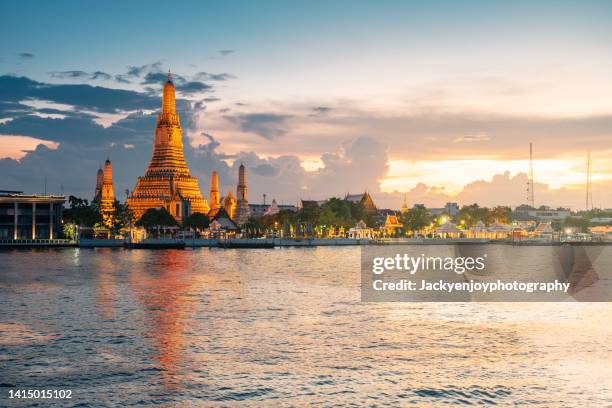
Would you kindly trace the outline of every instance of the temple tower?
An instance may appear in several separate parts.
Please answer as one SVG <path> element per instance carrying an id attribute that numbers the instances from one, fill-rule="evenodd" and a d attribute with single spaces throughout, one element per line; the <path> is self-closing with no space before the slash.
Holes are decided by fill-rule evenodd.
<path id="1" fill-rule="evenodd" d="M 180 124 L 180 116 L 176 111 L 175 88 L 170 71 L 167 80 L 164 85 L 161 111 L 157 116 L 157 122 L 152 157 L 144 176 L 138 178 L 135 188 L 127 201 L 128 206 L 134 214 L 135 219 L 139 219 L 146 210 L 150 208 L 164 207 L 173 215 L 178 222 L 192 213 L 197 212 L 204 214 L 209 212 L 208 202 L 202 197 L 197 178 L 191 176 L 184 157 L 182 138 L 182 130 Z"/>
<path id="2" fill-rule="evenodd" d="M 219 179 L 217 171 L 213 171 L 211 177 L 210 203 L 211 210 L 217 210 L 220 206 Z"/>
<path id="3" fill-rule="evenodd" d="M 225 211 L 232 220 L 235 218 L 236 204 L 236 200 L 232 192 L 230 191 L 225 197 L 223 201 L 223 207 Z"/>
<path id="4" fill-rule="evenodd" d="M 102 168 L 100 167 L 97 172 L 96 183 L 96 185 L 94 195 L 92 202 L 99 202 L 101 199 L 102 186 L 104 181 L 104 174 Z"/>
<path id="5" fill-rule="evenodd" d="M 248 204 L 248 190 L 246 180 L 246 170 L 244 164 L 241 164 L 239 168 L 239 173 L 237 189 L 237 197 L 236 214 L 235 221 L 238 225 L 242 225 L 247 221 L 250 216 L 250 212 Z"/>
<path id="6" fill-rule="evenodd" d="M 115 209 L 115 200 L 112 176 L 112 164 L 108 158 L 105 163 L 103 174 L 103 182 L 101 190 L 100 211 L 105 225 L 110 228 L 112 225 Z"/>

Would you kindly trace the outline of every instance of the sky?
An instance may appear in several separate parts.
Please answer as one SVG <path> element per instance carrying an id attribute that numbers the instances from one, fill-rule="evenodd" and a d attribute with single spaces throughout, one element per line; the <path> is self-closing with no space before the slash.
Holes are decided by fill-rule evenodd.
<path id="1" fill-rule="evenodd" d="M 156 112 L 161 107 L 161 88 L 168 68 L 174 73 L 188 161 L 206 196 L 212 169 L 219 171 L 222 194 L 235 189 L 238 165 L 243 161 L 249 170 L 250 202 L 262 202 L 263 194 L 287 204 L 365 191 L 371 192 L 380 207 L 399 208 L 406 192 L 408 203 L 442 207 L 447 200 L 467 204 L 518 206 L 526 202 L 529 142 L 534 144 L 535 204 L 585 208 L 586 154 L 591 151 L 594 206 L 612 208 L 612 31 L 610 2 L 519 1 L 515 2 L 466 1 L 398 2 L 323 1 L 297 2 L 268 1 L 222 2 L 21 2 L 4 4 L 0 48 L 0 188 L 39 192 L 59 192 L 89 198 L 93 193 L 97 168 L 108 156 L 113 162 L 116 194 L 123 199 L 150 160 Z"/>

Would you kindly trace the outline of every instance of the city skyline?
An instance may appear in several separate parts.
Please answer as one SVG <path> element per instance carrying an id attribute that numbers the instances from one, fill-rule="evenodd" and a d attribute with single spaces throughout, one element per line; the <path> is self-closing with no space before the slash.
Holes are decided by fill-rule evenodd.
<path id="1" fill-rule="evenodd" d="M 343 2 L 296 5 L 269 2 L 235 8 L 205 3 L 185 4 L 179 9 L 128 4 L 110 18 L 114 7 L 101 8 L 94 22 L 77 2 L 55 4 L 7 5 L 7 12 L 14 16 L 0 30 L 7 40 L 0 45 L 0 166 L 4 188 L 41 192 L 45 176 L 51 192 L 63 186 L 66 193 L 89 198 L 99 162 L 110 156 L 115 170 L 117 198 L 124 199 L 124 190 L 133 188 L 133 180 L 144 171 L 151 154 L 151 138 L 161 94 L 160 79 L 171 68 L 177 78 L 178 110 L 184 119 L 185 153 L 202 191 L 208 191 L 211 170 L 218 171 L 222 191 L 235 185 L 238 166 L 244 162 L 252 179 L 251 201 L 258 202 L 264 193 L 283 204 L 369 190 L 383 207 L 399 208 L 406 191 L 410 202 L 438 206 L 446 202 L 519 205 L 526 202 L 529 141 L 534 143 L 536 203 L 584 209 L 587 151 L 591 152 L 593 204 L 597 207 L 612 207 L 612 81 L 608 79 L 611 64 L 608 20 L 612 6 L 604 2 L 589 2 L 579 6 L 566 2 L 516 3 L 508 5 L 480 2 L 423 4 L 386 2 L 383 6 L 360 3 L 352 8 Z M 160 29 L 166 21 L 183 21 L 171 30 Z"/>

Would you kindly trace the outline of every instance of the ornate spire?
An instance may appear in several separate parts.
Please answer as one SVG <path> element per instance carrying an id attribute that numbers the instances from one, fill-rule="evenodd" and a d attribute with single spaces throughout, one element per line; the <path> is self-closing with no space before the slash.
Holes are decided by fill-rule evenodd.
<path id="1" fill-rule="evenodd" d="M 167 82 L 172 82 L 172 74 L 169 68 L 167 76 Z"/>

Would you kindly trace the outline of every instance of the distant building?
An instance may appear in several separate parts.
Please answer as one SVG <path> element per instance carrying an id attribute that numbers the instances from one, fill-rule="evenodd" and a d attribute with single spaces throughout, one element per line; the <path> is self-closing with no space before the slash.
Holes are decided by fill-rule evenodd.
<path id="1" fill-rule="evenodd" d="M 278 213 L 280 211 L 275 199 L 274 198 L 271 204 L 267 209 L 264 214 L 264 215 L 268 216 L 269 215 L 274 215 Z"/>
<path id="2" fill-rule="evenodd" d="M 512 215 L 513 220 L 520 221 L 528 221 L 533 220 L 542 222 L 557 221 L 564 220 L 571 215 L 571 211 L 569 209 L 561 208 L 553 209 L 544 206 L 537 209 L 526 205 L 517 206 Z"/>
<path id="3" fill-rule="evenodd" d="M 281 211 L 290 211 L 295 212 L 299 209 L 295 205 L 277 204 L 275 200 L 273 200 L 272 204 L 249 204 L 249 208 L 252 216 L 256 218 L 264 217 L 262 216 L 267 215 L 272 215 Z M 274 205 L 279 211 L 273 209 L 269 211 L 273 212 L 271 213 L 267 211 Z M 317 203 L 313 201 L 314 205 Z"/>
<path id="4" fill-rule="evenodd" d="M 458 213 L 459 211 L 459 207 L 457 203 L 453 202 L 447 202 L 444 207 L 440 208 L 428 208 L 429 213 L 433 216 L 437 216 L 441 214 L 447 214 L 451 217 L 455 217 Z"/>
<path id="5" fill-rule="evenodd" d="M 63 206 L 65 200 L 65 196 L 41 195 L 27 195 L 20 191 L 5 191 L 0 190 L 0 239 L 7 240 L 55 239 L 60 231 Z"/>

